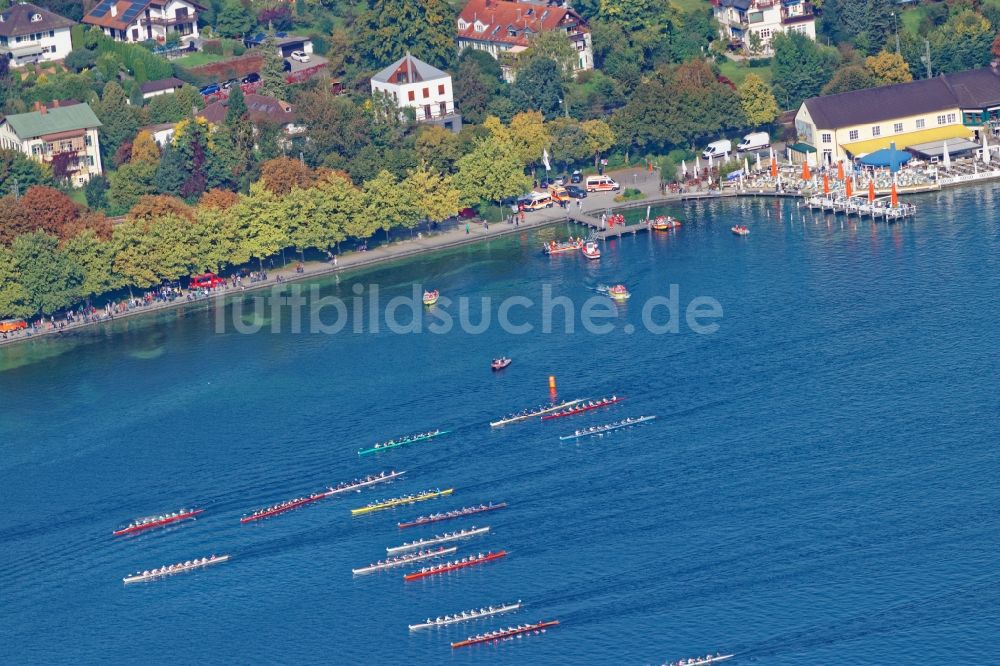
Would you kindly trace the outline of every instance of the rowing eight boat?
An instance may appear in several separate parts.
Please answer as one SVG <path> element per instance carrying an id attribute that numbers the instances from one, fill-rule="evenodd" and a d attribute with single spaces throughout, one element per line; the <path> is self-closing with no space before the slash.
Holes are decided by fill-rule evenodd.
<path id="1" fill-rule="evenodd" d="M 431 432 L 418 435 L 414 435 L 408 436 L 398 441 L 392 440 L 388 442 L 377 444 L 371 448 L 358 450 L 358 455 L 362 456 L 400 447 L 410 444 L 429 440 L 449 433 L 450 431 L 435 430 Z"/>
<path id="2" fill-rule="evenodd" d="M 457 551 L 457 547 L 452 547 L 448 548 L 442 547 L 435 550 L 419 551 L 416 553 L 388 559 L 384 561 L 380 561 L 361 568 L 352 569 L 353 574 L 358 575 L 403 566 L 410 563 L 453 554 Z"/>
<path id="3" fill-rule="evenodd" d="M 567 401 L 551 407 L 541 407 L 532 411 L 526 411 L 506 417 L 494 422 L 490 422 L 491 427 L 498 427 L 521 421 L 530 419 L 567 408 L 582 402 L 586 399 L 575 399 L 577 400 Z"/>
<path id="4" fill-rule="evenodd" d="M 484 608 L 470 610 L 449 616 L 439 617 L 433 620 L 429 618 L 423 623 L 409 625 L 409 631 L 415 631 L 427 628 L 443 626 L 464 622 L 518 610 L 522 607 L 520 599 L 517 603 L 505 604 L 497 607 L 491 606 Z"/>
<path id="5" fill-rule="evenodd" d="M 462 641 L 451 643 L 452 648 L 464 647 L 483 643 L 496 642 L 524 634 L 535 632 L 537 634 L 542 633 L 548 628 L 558 625 L 559 621 L 541 621 L 535 624 L 521 625 L 517 627 L 512 627 L 475 636 Z"/>
<path id="6" fill-rule="evenodd" d="M 421 516 L 412 521 L 398 523 L 398 528 L 409 528 L 448 520 L 505 508 L 507 507 L 507 503 L 503 502 L 495 504 L 491 502 L 487 505 L 481 505 L 477 507 L 468 507 L 443 513 L 433 514 L 426 516 Z"/>
<path id="7" fill-rule="evenodd" d="M 430 538 L 405 543 L 399 546 L 391 547 L 387 547 L 386 550 L 388 555 L 408 550 L 416 549 L 448 542 L 469 538 L 490 532 L 490 527 L 477 528 L 474 526 L 471 528 L 435 536 Z"/>
<path id="8" fill-rule="evenodd" d="M 633 426 L 649 421 L 654 420 L 657 416 L 640 416 L 642 417 L 629 418 L 622 421 L 600 426 L 593 427 L 576 431 L 574 434 L 566 436 L 560 436 L 560 441 L 576 439 L 589 436 L 599 435 L 616 430 Z"/>
<path id="9" fill-rule="evenodd" d="M 495 552 L 490 552 L 485 555 L 472 556 L 455 561 L 429 567 L 423 568 L 419 571 L 404 575 L 404 581 L 410 581 L 441 574 L 456 570 L 465 568 L 505 557 L 507 553 L 503 550 Z"/>
<path id="10" fill-rule="evenodd" d="M 363 507 L 351 510 L 351 514 L 355 516 L 388 509 L 399 506 L 412 504 L 423 501 L 451 495 L 454 491 L 454 489 L 427 491 L 416 494 L 373 503 Z"/>
<path id="11" fill-rule="evenodd" d="M 613 396 L 610 398 L 605 398 L 596 402 L 592 401 L 567 410 L 547 415 L 541 417 L 542 420 L 548 420 L 570 416 L 586 412 L 595 409 L 615 404 L 625 399 L 621 397 Z"/>

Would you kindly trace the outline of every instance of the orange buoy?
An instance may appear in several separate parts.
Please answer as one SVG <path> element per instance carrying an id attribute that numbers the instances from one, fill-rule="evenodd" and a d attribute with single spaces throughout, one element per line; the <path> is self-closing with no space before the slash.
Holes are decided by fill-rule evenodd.
<path id="1" fill-rule="evenodd" d="M 549 379 L 549 387 L 550 391 L 556 391 L 556 381 L 555 376 L 550 376 Z"/>

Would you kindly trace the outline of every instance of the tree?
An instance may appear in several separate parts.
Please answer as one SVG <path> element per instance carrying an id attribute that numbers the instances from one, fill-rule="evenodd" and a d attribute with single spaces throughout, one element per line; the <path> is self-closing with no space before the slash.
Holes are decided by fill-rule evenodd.
<path id="1" fill-rule="evenodd" d="M 209 126 L 207 121 L 200 117 L 193 120 L 183 121 L 176 126 L 173 143 L 176 151 L 183 159 L 185 178 L 179 190 L 160 190 L 165 193 L 177 193 L 189 200 L 197 199 L 209 188 L 218 184 L 224 179 L 219 163 L 214 158 L 209 141 Z"/>
<path id="2" fill-rule="evenodd" d="M 79 296 L 86 298 L 103 294 L 124 287 L 121 277 L 113 272 L 113 247 L 111 243 L 101 239 L 93 229 L 85 229 L 66 241 L 64 251 L 75 259 L 82 272 L 82 278 L 79 288 Z"/>
<path id="3" fill-rule="evenodd" d="M 804 99 L 818 95 L 823 86 L 829 81 L 839 58 L 835 50 L 818 45 L 808 37 L 799 33 L 777 34 L 772 40 L 774 50 L 773 67 L 774 74 L 773 81 L 775 88 L 780 87 L 787 96 L 786 108 L 797 108 Z"/>
<path id="4" fill-rule="evenodd" d="M 0 196 L 11 194 L 15 193 L 15 184 L 19 194 L 23 192 L 33 185 L 52 185 L 52 178 L 51 171 L 44 165 L 30 159 L 19 151 L 7 149 L 0 149 Z"/>
<path id="5" fill-rule="evenodd" d="M 492 134 L 511 147 L 514 156 L 521 162 L 522 166 L 528 166 L 541 160 L 544 151 L 548 146 L 551 140 L 540 112 L 534 111 L 526 111 L 515 115 L 506 127 L 495 117 L 487 118 L 484 127 L 490 130 Z"/>
<path id="6" fill-rule="evenodd" d="M 486 116 L 489 103 L 496 93 L 498 82 L 492 84 L 473 59 L 466 59 L 461 61 L 454 79 L 454 91 L 457 108 L 462 112 L 464 118 L 471 123 L 481 123 Z"/>
<path id="7" fill-rule="evenodd" d="M 460 136 L 449 130 L 437 125 L 425 125 L 420 126 L 414 142 L 415 150 L 421 162 L 441 173 L 448 174 L 453 173 L 456 161 L 462 156 Z"/>
<path id="8" fill-rule="evenodd" d="M 293 26 L 293 19 L 292 12 L 289 6 L 285 5 L 280 5 L 273 7 L 268 7 L 257 13 L 257 24 L 264 27 L 270 26 L 279 31 L 285 31 L 290 30 Z"/>
<path id="9" fill-rule="evenodd" d="M 269 30 L 266 37 L 261 46 L 263 61 L 260 72 L 261 76 L 259 94 L 274 97 L 282 100 L 286 98 L 286 89 L 287 85 L 283 68 L 284 60 L 279 51 L 274 33 Z"/>
<path id="10" fill-rule="evenodd" d="M 296 188 L 304 189 L 309 187 L 313 184 L 315 176 L 311 169 L 300 161 L 284 157 L 280 157 L 263 162 L 260 167 L 260 180 L 265 188 L 277 196 L 284 196 Z"/>
<path id="11" fill-rule="evenodd" d="M 964 10 L 951 16 L 948 21 L 930 35 L 930 40 L 935 73 L 944 73 L 979 68 L 988 65 L 992 56 L 990 49 L 994 38 L 994 33 L 989 21 L 976 12 Z"/>
<path id="12" fill-rule="evenodd" d="M 67 54 L 63 61 L 63 63 L 66 67 L 75 71 L 79 72 L 85 69 L 92 68 L 96 65 L 97 55 L 95 51 L 84 49 L 74 49 Z"/>
<path id="13" fill-rule="evenodd" d="M 70 255 L 60 250 L 58 238 L 41 231 L 36 231 L 16 237 L 11 247 L 13 264 L 20 283 L 27 293 L 27 302 L 31 308 L 32 314 L 51 314 L 61 309 L 68 307 L 78 300 L 80 286 L 83 281 L 83 272 Z"/>
<path id="14" fill-rule="evenodd" d="M 204 107 L 204 98 L 195 86 L 185 86 L 171 93 L 154 96 L 145 108 L 148 113 L 150 123 L 175 123 L 191 116 L 193 109 L 200 109 Z"/>
<path id="15" fill-rule="evenodd" d="M 321 223 L 320 231 L 316 239 L 316 246 L 320 248 L 329 248 L 339 244 L 348 234 L 369 237 L 374 230 L 363 229 L 362 233 L 358 233 L 360 225 L 364 223 L 363 209 L 364 205 L 364 196 L 353 184 L 347 176 L 340 173 L 330 172 L 321 177 L 311 192 L 317 218 Z"/>
<path id="16" fill-rule="evenodd" d="M 407 187 L 401 186 L 398 180 L 390 171 L 383 169 L 376 177 L 365 182 L 363 188 L 365 217 L 377 228 L 384 229 L 388 241 L 388 233 L 391 228 L 399 226 L 411 227 L 418 223 L 420 214 L 414 195 Z"/>
<path id="17" fill-rule="evenodd" d="M 624 30 L 632 32 L 640 30 L 651 24 L 661 23 L 668 9 L 667 5 L 657 0 L 600 0 L 599 7 L 599 17 L 607 21 L 621 26 Z"/>
<path id="18" fill-rule="evenodd" d="M 910 82 L 913 78 L 908 65 L 900 54 L 883 50 L 876 55 L 867 57 L 865 63 L 880 85 Z"/>
<path id="19" fill-rule="evenodd" d="M 345 159 L 350 159 L 356 155 L 359 150 L 370 143 L 369 122 L 362 109 L 355 104 L 347 97 L 334 95 L 327 89 L 303 92 L 295 109 L 299 119 L 306 127 L 309 140 L 306 149 L 312 164 L 320 164 L 331 152 Z"/>
<path id="20" fill-rule="evenodd" d="M 100 210 L 107 207 L 108 178 L 101 176 L 94 176 L 93 174 L 84 186 L 84 194 L 87 204 L 91 209 Z"/>
<path id="21" fill-rule="evenodd" d="M 355 48 L 360 50 L 363 63 L 371 69 L 382 68 L 403 56 L 407 50 L 416 57 L 440 68 L 446 67 L 452 59 L 454 51 L 454 35 L 453 30 L 455 15 L 449 3 L 444 0 L 369 0 L 368 10 L 359 17 L 356 26 Z"/>
<path id="22" fill-rule="evenodd" d="M 18 203 L 23 216 L 29 220 L 33 229 L 41 230 L 53 236 L 64 237 L 63 228 L 81 215 L 79 206 L 67 196 L 58 190 L 45 186 L 36 185 L 29 188 L 20 199 Z"/>
<path id="23" fill-rule="evenodd" d="M 199 201 L 198 209 L 211 209 L 225 211 L 237 203 L 239 199 L 238 195 L 231 191 L 218 188 L 213 188 L 204 194 Z"/>
<path id="24" fill-rule="evenodd" d="M 155 175 L 151 183 L 156 187 L 151 187 L 149 193 L 153 190 L 165 194 L 179 193 L 188 176 L 186 161 L 182 152 L 172 144 L 167 144 L 164 148 L 159 164 L 153 168 Z M 138 200 L 137 196 L 129 208 Z"/>
<path id="25" fill-rule="evenodd" d="M 152 136 L 148 131 L 143 130 L 138 133 L 132 143 L 130 163 L 142 163 L 154 166 L 158 166 L 160 159 L 160 151 L 158 146 Z"/>
<path id="26" fill-rule="evenodd" d="M 14 263 L 14 255 L 12 249 L 0 244 L 0 318 L 26 318 L 35 314 L 36 310 L 32 307 L 28 292 L 21 282 L 19 271 Z"/>
<path id="27" fill-rule="evenodd" d="M 241 86 L 233 86 L 227 100 L 225 120 L 225 125 L 230 126 L 243 119 L 247 112 L 247 107 Z"/>
<path id="28" fill-rule="evenodd" d="M 110 81 L 105 85 L 101 99 L 96 104 L 94 110 L 102 125 L 99 131 L 102 152 L 106 158 L 113 156 L 121 145 L 128 141 L 135 135 L 138 128 L 138 123 L 124 91 L 116 81 Z"/>
<path id="29" fill-rule="evenodd" d="M 564 95 L 559 67 L 553 60 L 543 57 L 534 57 L 519 71 L 511 92 L 511 98 L 517 108 L 524 111 L 535 110 L 541 112 L 546 119 L 552 119 L 563 113 L 563 99 Z"/>
<path id="30" fill-rule="evenodd" d="M 588 151 L 594 155 L 594 165 L 597 166 L 602 153 L 610 149 L 614 145 L 615 139 L 613 131 L 605 121 L 601 120 L 590 120 L 582 123 L 582 127 L 585 137 L 585 144 Z"/>
<path id="31" fill-rule="evenodd" d="M 740 103 L 747 122 L 755 128 L 773 123 L 779 115 L 778 105 L 770 88 L 761 78 L 750 72 L 739 87 Z"/>
<path id="32" fill-rule="evenodd" d="M 515 62 L 515 72 L 528 64 L 535 58 L 544 58 L 555 62 L 558 70 L 568 79 L 579 64 L 579 53 L 570 41 L 568 36 L 565 32 L 558 30 L 550 30 L 536 34 L 530 40 L 528 48 L 517 55 Z"/>
<path id="33" fill-rule="evenodd" d="M 546 128 L 550 137 L 550 143 L 551 157 L 553 161 L 560 162 L 567 164 L 576 162 L 589 157 L 590 152 L 586 144 L 586 134 L 580 122 L 573 118 L 559 117 L 546 124 Z"/>
<path id="34" fill-rule="evenodd" d="M 828 95 L 875 87 L 879 84 L 868 68 L 858 65 L 848 65 L 838 69 L 830 80 L 822 89 L 823 95 Z"/>
<path id="35" fill-rule="evenodd" d="M 159 171 L 156 167 L 143 163 L 125 164 L 117 170 L 110 173 L 108 177 L 109 183 L 107 194 L 108 213 L 114 215 L 122 215 L 129 211 L 142 195 L 154 193 L 154 177 L 158 175 Z M 163 168 L 164 159 L 159 168 Z"/>
<path id="36" fill-rule="evenodd" d="M 185 201 L 175 196 L 161 194 L 159 195 L 143 195 L 132 208 L 129 212 L 127 218 L 131 221 L 140 221 L 151 223 L 163 217 L 171 216 L 192 221 L 194 217 L 194 211 Z"/>
<path id="37" fill-rule="evenodd" d="M 218 34 L 224 37 L 240 37 L 250 30 L 253 25 L 253 17 L 240 0 L 227 0 L 216 17 L 215 29 Z"/>
<path id="38" fill-rule="evenodd" d="M 232 264 L 243 264 L 255 257 L 263 267 L 262 259 L 274 254 L 288 245 L 288 239 L 283 230 L 284 226 L 280 218 L 281 212 L 277 197 L 263 186 L 262 181 L 251 184 L 249 194 L 240 197 L 239 202 L 227 211 L 224 219 L 222 231 L 222 242 L 229 250 L 228 255 Z"/>
<path id="39" fill-rule="evenodd" d="M 402 189 L 408 190 L 413 195 L 415 207 L 421 217 L 434 222 L 439 222 L 457 214 L 461 209 L 461 194 L 452 184 L 452 178 L 429 170 L 422 166 L 410 172 L 402 184 Z"/>
<path id="40" fill-rule="evenodd" d="M 457 169 L 453 182 L 462 195 L 462 202 L 472 206 L 484 202 L 493 202 L 499 204 L 505 198 L 521 195 L 530 188 L 531 182 L 530 178 L 524 174 L 523 165 L 517 157 L 510 141 L 495 135 L 478 140 L 472 151 L 459 159 L 456 165 Z"/>

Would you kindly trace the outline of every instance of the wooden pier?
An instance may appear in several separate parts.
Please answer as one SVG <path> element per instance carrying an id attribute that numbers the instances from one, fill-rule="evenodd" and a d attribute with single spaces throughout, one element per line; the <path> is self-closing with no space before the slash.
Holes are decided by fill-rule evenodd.
<path id="1" fill-rule="evenodd" d="M 634 235 L 651 230 L 645 219 L 637 222 L 624 224 L 617 223 L 610 227 L 607 223 L 602 227 L 602 219 L 580 214 L 570 214 L 568 218 L 570 222 L 586 227 L 589 231 L 587 239 L 606 240 L 610 238 L 619 238 L 626 235 Z"/>
<path id="2" fill-rule="evenodd" d="M 896 207 L 891 206 L 890 197 L 881 197 L 870 203 L 866 196 L 851 196 L 853 197 L 816 195 L 807 198 L 801 205 L 812 210 L 816 210 L 849 216 L 868 217 L 874 220 L 896 221 L 914 217 L 917 209 L 914 205 L 901 203 Z"/>

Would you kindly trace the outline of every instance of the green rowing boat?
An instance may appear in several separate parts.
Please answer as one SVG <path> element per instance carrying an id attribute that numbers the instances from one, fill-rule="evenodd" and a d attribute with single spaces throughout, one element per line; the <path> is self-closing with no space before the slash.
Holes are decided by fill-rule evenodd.
<path id="1" fill-rule="evenodd" d="M 418 435 L 414 435 L 408 436 L 398 441 L 392 439 L 388 442 L 377 444 L 373 447 L 359 450 L 357 455 L 362 456 L 372 454 L 386 450 L 397 448 L 410 444 L 429 440 L 449 433 L 450 431 L 435 430 L 431 432 Z"/>

